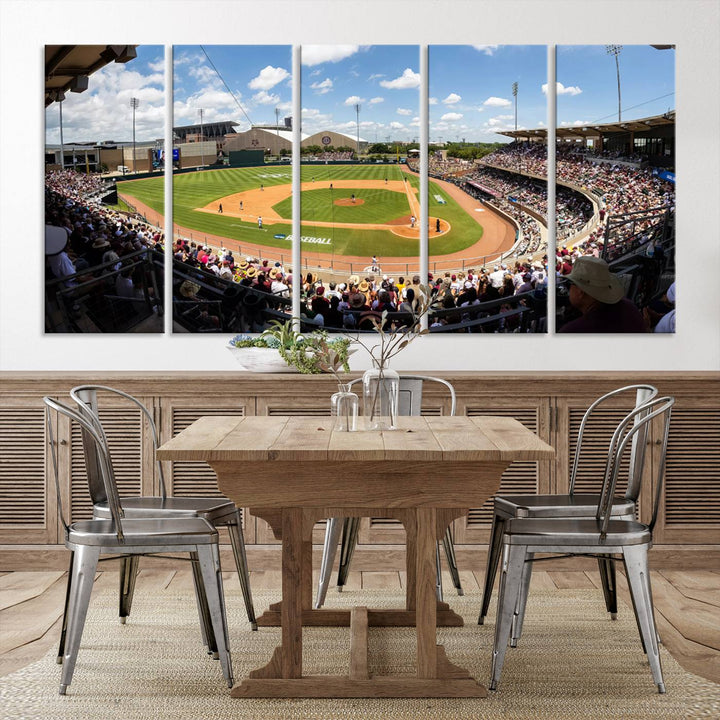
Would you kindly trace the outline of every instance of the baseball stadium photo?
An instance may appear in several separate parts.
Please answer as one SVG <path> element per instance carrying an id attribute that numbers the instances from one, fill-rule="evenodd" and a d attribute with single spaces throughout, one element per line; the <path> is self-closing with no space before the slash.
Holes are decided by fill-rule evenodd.
<path id="1" fill-rule="evenodd" d="M 546 46 L 442 45 L 428 47 L 429 143 L 420 142 L 418 46 L 302 46 L 300 78 L 293 78 L 291 46 L 174 46 L 173 145 L 163 146 L 163 48 L 148 46 L 46 46 L 46 328 L 48 332 L 162 332 L 165 172 L 172 172 L 172 313 L 174 333 L 258 333 L 299 313 L 302 329 L 372 333 L 381 317 L 384 330 L 404 332 L 422 308 L 431 333 L 674 333 L 676 290 L 674 280 L 674 46 L 558 46 L 555 93 L 548 93 Z M 548 180 L 548 101 L 554 95 L 556 177 Z M 300 159 L 300 234 L 293 237 L 293 154 Z M 299 132 L 292 116 L 293 85 L 303 98 Z M 555 282 L 555 312 L 548 316 L 548 282 Z M 420 193 L 423 168 L 429 173 L 427 196 Z M 293 265 L 293 247 L 300 246 L 300 263 Z M 293 290 L 299 291 L 300 305 L 293 310 Z"/>
<path id="2" fill-rule="evenodd" d="M 107 45 L 45 45 L 45 53 L 45 297 L 45 333 L 163 333 L 164 242 L 163 207 L 165 62 L 163 46 Z M 146 187 L 152 212 L 143 205 L 121 200 L 123 179 L 144 178 L 134 181 Z"/>

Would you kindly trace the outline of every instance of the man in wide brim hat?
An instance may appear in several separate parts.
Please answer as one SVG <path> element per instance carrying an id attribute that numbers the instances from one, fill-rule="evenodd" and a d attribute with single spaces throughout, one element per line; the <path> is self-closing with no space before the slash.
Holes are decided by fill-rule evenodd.
<path id="1" fill-rule="evenodd" d="M 631 301 L 624 297 L 624 288 L 619 278 L 612 274 L 608 265 L 604 260 L 590 256 L 581 256 L 576 260 L 570 273 L 567 278 L 570 284 L 569 299 L 572 306 L 581 312 L 581 317 L 571 321 L 560 327 L 559 332 L 564 333 L 636 333 L 647 332 L 641 312 Z"/>

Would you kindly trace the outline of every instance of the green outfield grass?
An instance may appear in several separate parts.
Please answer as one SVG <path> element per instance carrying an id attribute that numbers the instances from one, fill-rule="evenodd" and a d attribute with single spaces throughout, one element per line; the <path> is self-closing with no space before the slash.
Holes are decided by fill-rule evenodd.
<path id="1" fill-rule="evenodd" d="M 303 190 L 301 198 L 301 212 L 303 221 L 310 222 L 358 223 L 385 224 L 410 214 L 406 193 L 381 189 L 355 188 L 326 188 L 314 190 Z M 284 201 L 272 207 L 282 217 L 291 218 L 291 196 Z M 335 201 L 342 199 L 350 200 L 353 193 L 356 198 L 356 205 L 336 205 Z"/>
<path id="2" fill-rule="evenodd" d="M 200 239 L 206 234 L 218 235 L 250 246 L 259 244 L 289 249 L 287 239 L 273 238 L 274 234 L 291 234 L 290 225 L 276 225 L 258 229 L 255 221 L 243 221 L 235 217 L 195 211 L 215 200 L 241 191 L 291 183 L 291 168 L 287 166 L 268 166 L 256 168 L 232 168 L 175 175 L 173 190 L 174 223 L 192 229 L 194 237 Z M 381 190 L 376 191 L 357 188 L 355 195 L 366 200 L 364 205 L 344 207 L 333 205 L 329 189 L 305 191 L 301 199 L 304 219 L 301 228 L 302 236 L 330 238 L 331 245 L 303 244 L 304 249 L 344 255 L 418 256 L 418 240 L 399 237 L 388 230 L 361 229 L 317 226 L 312 221 L 344 223 L 351 222 L 383 223 L 411 214 L 404 193 Z M 451 231 L 436 237 L 433 225 L 430 236 L 430 254 L 437 255 L 459 251 L 475 243 L 482 235 L 482 227 L 451 199 L 439 185 L 429 181 L 429 215 L 440 217 L 450 223 Z M 397 165 L 301 165 L 302 182 L 333 180 L 396 180 L 406 178 L 413 187 L 419 187 L 419 177 L 404 173 Z M 158 212 L 163 213 L 163 177 L 118 183 L 118 191 L 135 197 Z M 289 218 L 291 214 L 291 198 L 276 205 L 279 215 Z M 350 197 L 353 189 L 334 189 L 332 197 Z M 434 195 L 444 197 L 446 204 L 438 203 Z M 371 193 L 377 193 L 376 200 L 370 201 Z"/>

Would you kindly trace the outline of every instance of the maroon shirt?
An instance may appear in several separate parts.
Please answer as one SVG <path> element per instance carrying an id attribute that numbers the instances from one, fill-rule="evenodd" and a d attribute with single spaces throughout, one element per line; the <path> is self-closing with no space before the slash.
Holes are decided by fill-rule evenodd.
<path id="1" fill-rule="evenodd" d="M 647 332 L 642 314 L 635 305 L 626 298 L 623 298 L 615 304 L 607 304 L 601 303 L 579 318 L 565 324 L 557 331 L 561 333 L 643 333 Z"/>

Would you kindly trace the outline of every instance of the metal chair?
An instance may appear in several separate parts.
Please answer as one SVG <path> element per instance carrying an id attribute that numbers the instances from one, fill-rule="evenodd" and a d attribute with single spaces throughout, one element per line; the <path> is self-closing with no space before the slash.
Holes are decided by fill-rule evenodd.
<path id="1" fill-rule="evenodd" d="M 72 552 L 68 581 L 62 645 L 63 653 L 59 660 L 63 665 L 59 693 L 64 695 L 72 680 L 97 566 L 101 553 L 126 559 L 158 553 L 189 553 L 194 570 L 202 637 L 216 648 L 224 677 L 229 688 L 233 683 L 233 677 L 225 609 L 217 530 L 204 519 L 197 517 L 169 518 L 126 518 L 118 495 L 111 459 L 105 440 L 90 421 L 59 401 L 44 396 L 47 436 L 50 447 L 56 487 L 59 513 L 65 530 L 65 545 Z M 106 496 L 109 518 L 81 521 L 70 524 L 66 521 L 62 505 L 53 424 L 53 411 L 79 424 L 89 441 L 94 444 L 93 457 L 98 467 Z"/>
<path id="2" fill-rule="evenodd" d="M 626 393 L 633 393 L 636 408 L 657 396 L 658 390 L 651 385 L 639 384 L 616 389 L 595 400 L 587 409 L 580 424 L 570 478 L 569 493 L 544 495 L 497 495 L 494 500 L 494 513 L 486 567 L 484 587 L 478 623 L 483 624 L 488 611 L 502 548 L 502 539 L 506 523 L 514 518 L 592 518 L 595 514 L 600 494 L 575 493 L 575 485 L 581 461 L 584 432 L 596 409 L 610 399 Z M 614 497 L 610 512 L 615 518 L 633 519 L 639 493 L 647 433 L 647 425 L 644 430 L 633 437 L 628 469 L 628 482 L 624 497 Z M 617 605 L 614 564 L 598 556 L 598 563 L 607 609 L 613 620 L 617 615 Z"/>
<path id="3" fill-rule="evenodd" d="M 328 518 L 327 523 L 316 599 L 314 607 L 321 608 L 325 600 L 338 543 L 342 542 L 337 584 L 339 593 L 347 581 L 351 559 L 357 543 L 360 523 L 360 518 Z M 398 416 L 417 416 L 421 414 L 422 391 L 424 382 L 436 382 L 446 387 L 450 394 L 451 402 L 450 415 L 454 417 L 456 410 L 456 394 L 453 386 L 446 380 L 430 376 L 404 374 L 400 378 L 398 404 Z M 459 595 L 464 595 L 458 571 L 451 528 L 447 528 L 442 543 L 453 583 Z M 438 599 L 442 600 L 443 596 L 440 555 L 438 550 L 436 554 L 437 578 L 436 592 Z M 352 385 L 362 382 L 362 378 L 357 378 L 348 384 Z"/>
<path id="4" fill-rule="evenodd" d="M 216 527 L 227 527 L 248 618 L 253 630 L 258 630 L 251 593 L 245 546 L 243 538 L 240 513 L 234 503 L 224 496 L 210 497 L 167 497 L 162 464 L 155 460 L 160 492 L 160 496 L 140 496 L 122 497 L 120 501 L 127 518 L 142 518 L 157 517 L 168 518 L 201 517 Z M 82 385 L 71 389 L 70 395 L 76 403 L 80 414 L 89 421 L 107 444 L 107 437 L 99 417 L 99 406 L 98 393 L 107 393 L 123 399 L 136 406 L 142 413 L 150 428 L 153 442 L 153 456 L 158 446 L 158 433 L 152 414 L 138 399 L 120 390 L 102 385 Z M 107 499 L 93 442 L 82 429 L 83 445 L 94 518 L 107 519 L 110 515 Z M 120 594 L 119 611 L 120 621 L 124 623 L 131 609 L 139 558 L 135 556 L 122 561 L 120 576 Z M 62 656 L 62 637 L 58 657 Z"/>
<path id="5" fill-rule="evenodd" d="M 671 412 L 675 399 L 669 396 L 654 399 L 632 410 L 619 424 L 613 435 L 609 446 L 603 484 L 594 519 L 551 519 L 541 518 L 508 520 L 505 526 L 503 537 L 503 563 L 500 585 L 491 673 L 490 690 L 497 690 L 508 641 L 514 647 L 521 636 L 527 595 L 523 590 L 531 571 L 535 553 L 559 553 L 565 556 L 579 555 L 600 557 L 613 562 L 621 559 L 624 565 L 643 648 L 647 655 L 653 679 L 660 694 L 665 691 L 659 654 L 647 557 L 648 551 L 652 544 L 652 530 L 656 521 L 663 482 Z M 645 433 L 655 418 L 660 426 L 661 450 L 654 486 L 653 517 L 648 525 L 629 519 L 617 519 L 612 514 L 613 499 L 621 462 L 633 439 Z"/>

